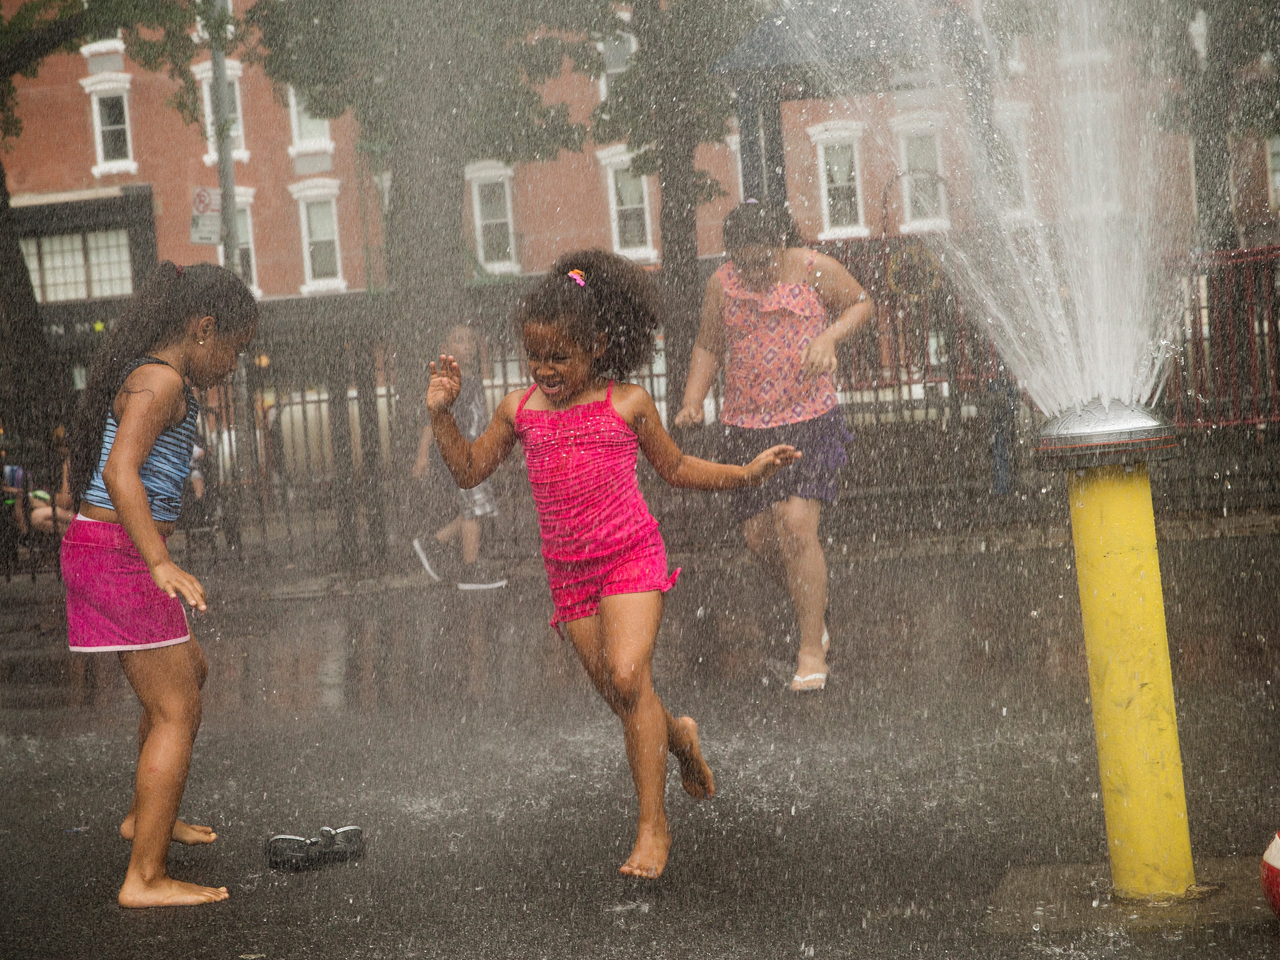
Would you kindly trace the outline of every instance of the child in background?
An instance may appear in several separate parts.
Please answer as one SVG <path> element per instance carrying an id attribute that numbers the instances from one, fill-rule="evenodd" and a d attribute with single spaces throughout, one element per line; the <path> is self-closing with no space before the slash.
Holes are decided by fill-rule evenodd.
<path id="1" fill-rule="evenodd" d="M 426 539 L 414 538 L 412 544 L 427 574 L 436 582 L 455 578 L 460 590 L 483 590 L 504 587 L 507 580 L 479 560 L 482 536 L 482 520 L 497 517 L 496 500 L 490 483 L 486 480 L 469 489 L 458 488 L 450 479 L 433 475 L 433 430 L 429 421 L 422 430 L 417 458 L 412 470 L 414 478 L 447 484 L 458 511 L 450 521 Z M 460 394 L 454 404 L 454 418 L 465 437 L 472 441 L 479 437 L 488 420 L 479 364 L 479 345 L 474 331 L 466 325 L 456 323 L 441 346 L 442 354 L 455 357 L 463 376 Z M 456 544 L 457 554 L 451 552 Z"/>
<path id="2" fill-rule="evenodd" d="M 653 400 L 642 387 L 613 379 L 627 377 L 651 359 L 661 319 L 656 294 L 645 273 L 628 260 L 597 250 L 563 256 L 521 304 L 517 313 L 534 386 L 504 398 L 486 431 L 473 442 L 463 435 L 450 410 L 462 390 L 461 370 L 454 357 L 442 356 L 429 385 L 428 403 L 436 444 L 459 486 L 470 489 L 492 474 L 519 439 L 523 446 L 539 519 L 545 563 L 555 609 L 553 625 L 563 625 L 596 689 L 622 721 L 627 755 L 640 805 L 636 843 L 621 873 L 655 879 L 665 868 L 670 844 L 664 804 L 668 749 L 679 761 L 684 789 L 696 800 L 714 795 L 713 775 L 700 752 L 696 722 L 669 714 L 652 687 L 652 659 L 666 593 L 680 572 L 668 573 L 664 542 L 638 488 L 636 458 L 639 447 L 665 481 L 677 487 L 718 490 L 757 485 L 800 456 L 792 446 L 774 446 L 743 467 L 718 464 L 683 455 L 663 427 Z"/>
<path id="3" fill-rule="evenodd" d="M 70 487 L 81 509 L 62 540 L 62 569 L 67 592 L 68 642 L 74 652 L 114 652 L 142 705 L 134 801 L 119 830 L 134 846 L 118 900 L 125 907 L 188 905 L 226 900 L 227 890 L 177 881 L 166 874 L 169 841 L 194 845 L 212 842 L 217 836 L 209 827 L 190 825 L 177 819 L 201 712 L 201 689 L 208 669 L 204 654 L 191 636 L 181 598 L 202 611 L 207 608 L 204 587 L 170 559 L 165 542 L 178 518 L 200 411 L 191 387 L 210 388 L 232 373 L 256 329 L 258 306 L 243 282 L 230 271 L 207 263 L 184 267 L 161 263 L 100 347 L 90 368 L 71 436 Z"/>

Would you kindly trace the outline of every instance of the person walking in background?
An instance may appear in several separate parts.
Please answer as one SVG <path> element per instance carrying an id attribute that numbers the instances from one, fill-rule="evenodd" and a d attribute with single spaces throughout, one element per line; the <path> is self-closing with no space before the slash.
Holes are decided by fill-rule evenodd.
<path id="1" fill-rule="evenodd" d="M 734 520 L 742 525 L 749 549 L 782 578 L 792 598 L 800 632 L 797 668 L 790 686 L 793 691 L 822 690 L 828 677 L 827 568 L 818 535 L 821 506 L 836 500 L 839 471 L 849 462 L 845 444 L 852 439 L 839 408 L 834 381 L 837 345 L 874 316 L 874 306 L 862 286 L 834 259 L 800 246 L 795 225 L 784 205 L 748 201 L 732 211 L 723 224 L 724 246 L 730 259 L 707 281 L 700 329 L 691 360 L 683 403 L 673 422 L 677 428 L 703 423 L 705 399 L 723 359 L 726 383 L 721 416 L 729 461 L 744 463 L 761 447 L 785 442 L 805 452 L 803 463 L 762 485 L 735 494 Z"/>
<path id="2" fill-rule="evenodd" d="M 232 373 L 257 328 L 258 307 L 247 287 L 234 273 L 208 263 L 182 267 L 162 262 L 95 354 L 71 433 L 70 488 L 81 509 L 63 538 L 61 557 L 70 650 L 81 652 L 114 652 L 142 706 L 134 797 L 119 833 L 133 844 L 129 865 L 117 899 L 123 907 L 190 905 L 226 900 L 228 890 L 182 882 L 167 876 L 168 843 L 205 844 L 217 838 L 212 829 L 177 820 L 201 713 L 201 690 L 208 670 L 205 656 L 190 632 L 182 600 L 203 611 L 207 604 L 204 586 L 172 560 L 165 545 L 180 512 L 200 410 L 192 389 L 212 387 Z"/>
<path id="3" fill-rule="evenodd" d="M 492 484 L 487 480 L 470 489 L 461 489 L 448 477 L 442 476 L 440 467 L 433 468 L 434 433 L 429 421 L 422 429 L 417 457 L 412 469 L 412 476 L 427 482 L 447 485 L 458 512 L 430 537 L 413 539 L 412 545 L 428 575 L 437 582 L 454 576 L 460 590 L 481 590 L 506 586 L 506 579 L 480 560 L 483 521 L 496 519 L 498 512 Z M 464 436 L 472 442 L 480 436 L 489 420 L 480 373 L 478 340 L 470 326 L 458 324 L 451 327 L 441 349 L 442 355 L 454 356 L 463 375 L 461 391 L 453 406 L 453 416 Z"/>
<path id="4" fill-rule="evenodd" d="M 696 722 L 691 717 L 673 718 L 652 687 L 652 659 L 665 598 L 680 572 L 669 573 L 664 543 L 639 489 L 636 470 L 637 450 L 641 449 L 662 478 L 675 487 L 716 490 L 760 484 L 801 455 L 792 447 L 777 444 L 741 467 L 714 463 L 683 455 L 663 427 L 654 401 L 642 387 L 613 379 L 627 377 L 652 357 L 661 320 L 655 292 L 644 271 L 625 259 L 599 250 L 563 256 L 519 306 L 517 316 L 534 385 L 501 400 L 490 425 L 474 442 L 466 437 L 451 412 L 463 389 L 462 372 L 454 357 L 444 356 L 433 366 L 427 399 L 436 445 L 459 486 L 470 489 L 488 478 L 520 440 L 539 517 L 543 554 L 555 610 L 552 626 L 563 626 L 598 692 L 622 721 L 627 755 L 639 802 L 638 837 L 621 873 L 654 879 L 664 871 L 671 841 L 664 805 L 668 750 L 679 760 L 684 789 L 697 800 L 714 795 L 714 779 L 700 751 Z"/>

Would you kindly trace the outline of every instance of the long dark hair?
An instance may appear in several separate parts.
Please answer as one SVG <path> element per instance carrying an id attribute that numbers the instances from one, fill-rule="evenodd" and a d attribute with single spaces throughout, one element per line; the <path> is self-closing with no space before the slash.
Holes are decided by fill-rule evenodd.
<path id="1" fill-rule="evenodd" d="M 253 326 L 258 318 L 258 306 L 244 282 L 231 271 L 212 264 L 197 264 L 181 267 L 164 260 L 138 290 L 127 310 L 105 337 L 88 369 L 85 386 L 71 426 L 69 484 L 73 498 L 79 501 L 97 469 L 107 417 L 125 376 L 125 366 L 131 361 L 182 340 L 192 319 L 209 315 L 216 319 L 215 337 L 234 336 Z"/>
<path id="2" fill-rule="evenodd" d="M 516 323 L 522 327 L 527 323 L 563 324 L 571 338 L 589 352 L 593 349 L 599 336 L 603 335 L 606 344 L 603 355 L 595 360 L 592 370 L 603 376 L 623 379 L 651 360 L 655 350 L 657 333 L 662 323 L 662 311 L 658 292 L 645 271 L 625 258 L 602 250 L 587 250 L 564 255 L 553 264 L 549 273 L 521 302 L 516 312 Z"/>
<path id="3" fill-rule="evenodd" d="M 798 229 L 786 205 L 780 202 L 748 200 L 734 209 L 724 220 L 722 230 L 724 249 L 732 256 L 733 252 L 747 246 L 759 246 L 771 248 L 783 248 L 801 246 L 802 242 Z"/>

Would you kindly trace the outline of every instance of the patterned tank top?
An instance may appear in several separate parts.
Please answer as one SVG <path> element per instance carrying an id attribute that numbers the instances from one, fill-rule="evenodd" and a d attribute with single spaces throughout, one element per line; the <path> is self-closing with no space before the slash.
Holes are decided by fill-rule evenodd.
<path id="1" fill-rule="evenodd" d="M 181 510 L 183 489 L 190 471 L 191 452 L 195 443 L 199 406 L 192 390 L 184 381 L 183 385 L 187 412 L 182 422 L 161 432 L 138 473 L 147 494 L 153 519 L 159 522 L 176 522 Z M 106 423 L 98 466 L 82 498 L 83 502 L 106 509 L 116 509 L 104 484 L 102 475 L 117 433 L 118 425 L 114 412 L 114 395 Z M 149 356 L 133 360 L 126 368 L 120 381 L 122 388 L 125 379 L 138 367 L 149 364 L 172 366 L 159 359 Z"/>
<path id="2" fill-rule="evenodd" d="M 778 283 L 765 292 L 752 290 L 741 281 L 736 267 L 730 260 L 716 272 L 723 291 L 723 319 L 726 347 L 724 402 L 721 417 L 724 423 L 742 427 L 763 428 L 811 420 L 839 406 L 834 383 L 829 374 L 807 379 L 801 370 L 801 358 L 807 345 L 827 328 L 827 312 L 817 291 L 808 283 Z M 806 266 L 806 279 L 817 255 L 812 253 Z"/>

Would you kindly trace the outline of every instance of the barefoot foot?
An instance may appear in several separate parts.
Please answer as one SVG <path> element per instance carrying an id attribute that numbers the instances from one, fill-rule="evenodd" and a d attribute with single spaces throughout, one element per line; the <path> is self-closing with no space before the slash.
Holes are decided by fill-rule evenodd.
<path id="1" fill-rule="evenodd" d="M 670 749 L 680 764 L 682 783 L 687 793 L 695 799 L 706 799 L 714 796 L 715 791 L 713 774 L 701 753 L 696 722 L 690 717 L 685 716 L 675 721 L 677 733 L 672 739 Z"/>
<path id="2" fill-rule="evenodd" d="M 229 894 L 226 887 L 212 888 L 184 882 L 165 876 L 148 883 L 132 876 L 127 876 L 118 896 L 118 902 L 122 907 L 137 908 L 164 906 L 197 905 L 228 900 Z"/>
<path id="3" fill-rule="evenodd" d="M 208 826 L 188 824 L 180 820 L 176 820 L 171 837 L 172 841 L 186 845 L 201 845 L 210 843 L 217 839 L 217 834 Z M 129 814 L 121 824 L 120 833 L 124 839 L 131 842 L 135 835 L 135 818 L 133 814 Z"/>
<path id="4" fill-rule="evenodd" d="M 620 868 L 621 874 L 647 879 L 657 879 L 662 873 L 667 861 L 671 840 L 669 832 L 664 824 L 657 828 L 648 828 L 642 827 L 639 831 L 635 845 L 629 858 Z"/>

